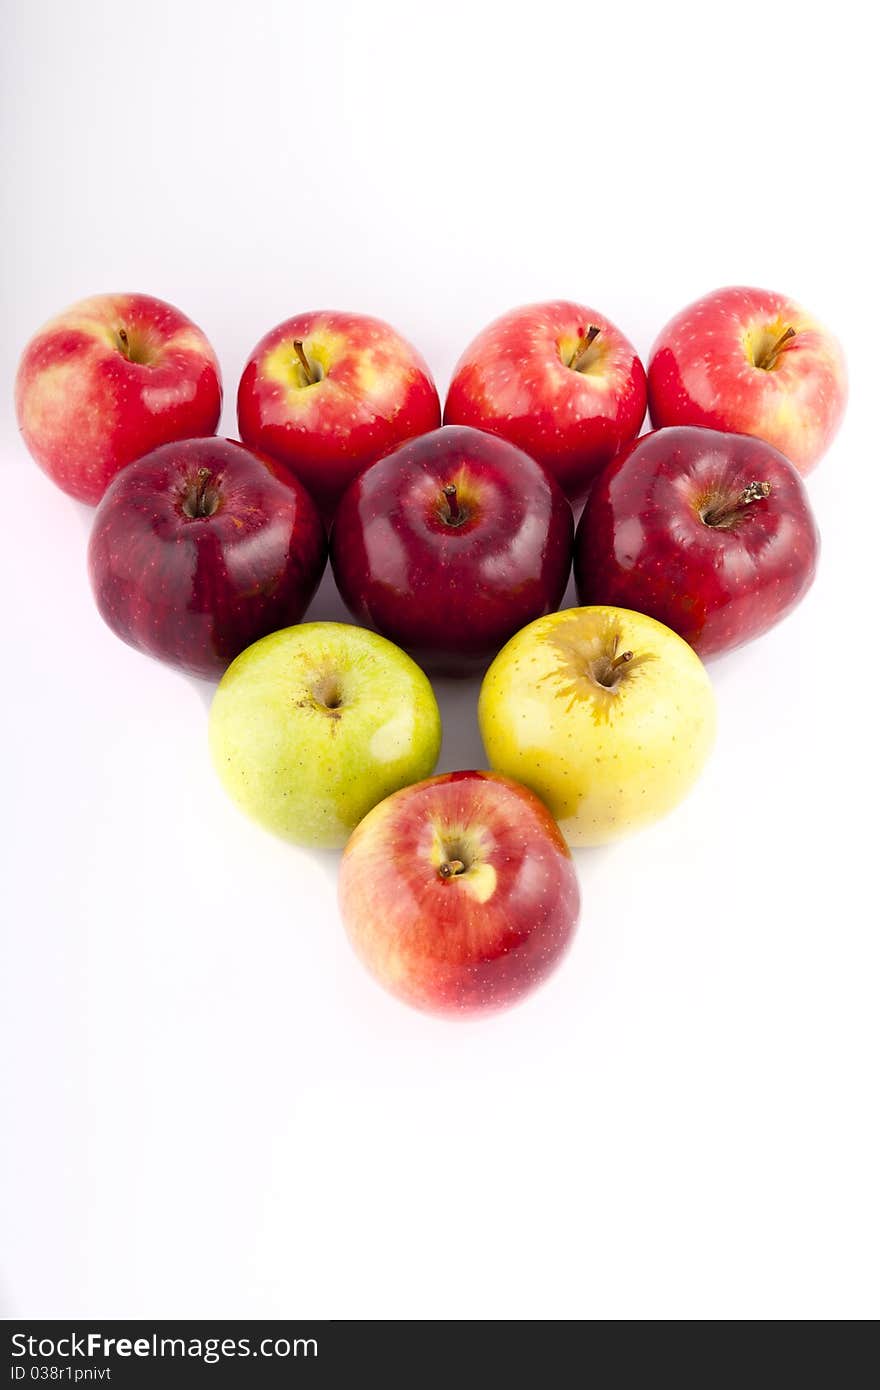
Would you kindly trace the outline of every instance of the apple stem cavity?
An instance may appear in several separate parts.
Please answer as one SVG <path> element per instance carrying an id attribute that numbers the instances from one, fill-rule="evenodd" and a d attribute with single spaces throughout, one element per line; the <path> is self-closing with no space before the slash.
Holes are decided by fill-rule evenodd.
<path id="1" fill-rule="evenodd" d="M 630 649 L 615 657 L 602 661 L 594 668 L 593 675 L 597 683 L 608 689 L 616 688 L 622 671 L 633 659 L 634 654 Z"/>
<path id="2" fill-rule="evenodd" d="M 155 355 L 148 339 L 142 337 L 133 341 L 124 327 L 119 327 L 116 332 L 117 349 L 126 360 L 134 364 L 147 366 L 151 364 Z"/>
<path id="3" fill-rule="evenodd" d="M 615 690 L 625 674 L 626 669 L 634 659 L 634 653 L 630 648 L 618 654 L 617 649 L 620 640 L 619 635 L 615 635 L 610 651 L 594 659 L 590 667 L 590 674 L 595 683 L 610 691 Z"/>
<path id="4" fill-rule="evenodd" d="M 295 339 L 293 345 L 300 365 L 306 378 L 307 385 L 316 384 L 320 379 L 320 373 L 313 368 L 305 352 L 303 339 Z"/>
<path id="5" fill-rule="evenodd" d="M 796 330 L 792 327 L 788 327 L 770 347 L 756 358 L 755 366 L 762 370 L 769 371 L 773 369 L 781 352 L 785 350 L 786 345 L 796 336 Z"/>
<path id="6" fill-rule="evenodd" d="M 581 371 L 587 365 L 589 350 L 595 340 L 599 336 L 601 329 L 597 326 L 590 326 L 587 332 L 580 340 L 568 364 L 573 371 Z"/>
<path id="7" fill-rule="evenodd" d="M 707 526 L 728 528 L 741 518 L 746 507 L 755 502 L 763 500 L 770 496 L 772 490 L 769 481 L 751 481 L 736 498 L 705 509 L 702 513 L 702 520 Z"/>
<path id="8" fill-rule="evenodd" d="M 199 469 L 198 474 L 184 496 L 182 506 L 184 512 L 190 519 L 206 518 L 212 516 L 218 508 L 220 499 L 217 490 L 211 486 L 213 479 L 211 470 L 203 467 Z"/>
<path id="9" fill-rule="evenodd" d="M 442 862 L 438 869 L 439 875 L 445 882 L 463 873 L 465 869 L 464 862 L 458 859 L 453 859 Z"/>

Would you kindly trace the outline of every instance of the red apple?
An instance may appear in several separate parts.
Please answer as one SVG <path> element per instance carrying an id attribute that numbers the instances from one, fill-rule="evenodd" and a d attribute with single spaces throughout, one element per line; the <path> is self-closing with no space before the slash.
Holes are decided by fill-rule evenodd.
<path id="1" fill-rule="evenodd" d="M 572 511 L 554 480 L 525 453 L 502 440 L 466 427 L 447 427 L 415 439 L 363 472 L 348 488 L 338 508 L 331 539 L 331 561 L 339 591 L 354 616 L 413 653 L 420 662 L 448 671 L 464 671 L 489 658 L 523 625 L 559 606 L 569 576 L 573 529 Z"/>
<path id="2" fill-rule="evenodd" d="M 805 476 L 828 448 L 841 422 L 848 394 L 844 358 L 837 340 L 798 304 L 780 294 L 758 289 L 732 287 L 713 292 L 684 309 L 665 327 L 654 346 L 649 364 L 648 383 L 651 421 L 655 427 L 692 425 L 756 436 L 777 447 Z"/>
<path id="3" fill-rule="evenodd" d="M 222 396 L 219 367 L 214 352 L 201 330 L 179 310 L 160 300 L 141 294 L 105 294 L 81 301 L 46 324 L 27 345 L 19 365 L 15 389 L 18 420 L 27 447 L 40 466 L 62 489 L 83 502 L 97 504 L 113 477 L 128 463 L 167 442 L 214 433 L 220 416 Z"/>
<path id="4" fill-rule="evenodd" d="M 472 342 L 458 362 L 445 404 L 444 423 L 470 425 L 500 436 L 526 451 L 555 476 L 573 504 L 583 500 L 596 473 L 639 432 L 646 408 L 645 371 L 632 345 L 608 319 L 590 308 L 566 301 L 554 301 L 517 308 L 493 322 Z"/>
<path id="5" fill-rule="evenodd" d="M 432 778 L 393 794 L 369 812 L 352 835 L 341 861 L 339 888 L 341 912 L 352 943 L 365 965 L 388 990 L 415 1007 L 441 1014 L 465 1017 L 506 1007 L 530 992 L 550 973 L 566 950 L 576 925 L 579 908 L 578 884 L 568 849 L 554 820 L 540 800 L 519 784 L 487 772 L 465 771 Z"/>
<path id="6" fill-rule="evenodd" d="M 307 490 L 279 464 L 261 457 L 236 442 L 211 437 L 166 445 L 128 466 L 111 485 L 97 509 L 89 546 L 89 574 L 99 611 L 112 630 L 128 644 L 197 676 L 217 677 L 236 656 L 257 639 L 300 620 L 317 587 L 326 559 L 325 532 Z"/>
<path id="7" fill-rule="evenodd" d="M 801 479 L 793 465 L 771 445 L 755 438 L 692 427 L 662 429 L 643 437 L 611 463 L 596 482 L 578 528 L 575 549 L 575 574 L 580 602 L 637 610 L 672 628 L 704 657 L 727 651 L 763 633 L 798 604 L 814 579 L 820 540 Z"/>
<path id="8" fill-rule="evenodd" d="M 308 488 L 328 521 L 348 483 L 364 468 L 406 440 L 440 425 L 439 396 L 426 364 L 418 352 L 388 324 L 365 315 L 335 312 L 310 312 L 286 320 L 263 337 L 250 356 L 240 382 L 238 396 L 239 431 L 244 441 L 287 464 Z"/>

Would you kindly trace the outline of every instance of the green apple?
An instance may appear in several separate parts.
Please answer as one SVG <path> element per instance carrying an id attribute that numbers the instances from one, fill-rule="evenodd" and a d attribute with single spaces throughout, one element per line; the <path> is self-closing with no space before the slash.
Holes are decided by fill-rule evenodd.
<path id="1" fill-rule="evenodd" d="M 595 606 L 570 609 L 541 618 L 520 631 L 499 653 L 485 676 L 479 699 L 480 728 L 489 762 L 494 770 L 531 788 L 547 805 L 571 845 L 603 844 L 658 819 L 682 799 L 700 772 L 714 740 L 716 704 L 706 671 L 697 655 L 676 633 L 648 616 L 620 608 Z"/>
<path id="2" fill-rule="evenodd" d="M 442 742 L 440 715 L 430 683 L 419 667 L 393 643 L 367 630 L 341 623 L 315 622 L 287 628 L 257 641 L 234 660 L 219 683 L 210 712 L 209 733 L 212 756 L 223 785 L 240 808 L 268 829 L 295 843 L 319 847 L 341 846 L 368 811 L 395 790 L 432 775 Z"/>

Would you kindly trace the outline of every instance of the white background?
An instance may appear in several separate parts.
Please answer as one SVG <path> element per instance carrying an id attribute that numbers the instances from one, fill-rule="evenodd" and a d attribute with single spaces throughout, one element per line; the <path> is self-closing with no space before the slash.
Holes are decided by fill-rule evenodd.
<path id="1" fill-rule="evenodd" d="M 0 1166 L 0 1299 L 7 1315 L 639 1318 L 876 1316 L 878 1223 L 876 439 L 872 426 L 878 362 L 873 54 L 858 4 L 610 5 L 542 3 L 219 3 L 13 0 L 3 41 L 2 639 L 2 1160 Z M 771 635 L 711 666 L 720 708 L 718 749 L 690 801 L 655 829 L 607 851 L 578 853 L 584 908 L 575 950 L 544 991 L 495 1021 L 456 1025 L 417 1016 L 381 993 L 351 956 L 334 906 L 337 857 L 288 849 L 245 822 L 221 794 L 207 759 L 205 729 L 209 690 L 116 643 L 93 610 L 83 562 L 90 513 L 54 489 L 25 455 L 11 416 L 11 376 L 25 338 L 54 311 L 91 292 L 135 288 L 171 299 L 197 320 L 219 351 L 227 389 L 224 430 L 233 434 L 236 380 L 252 343 L 283 316 L 316 306 L 358 309 L 390 319 L 425 352 L 444 391 L 459 350 L 495 314 L 533 298 L 572 296 L 611 315 L 647 356 L 654 334 L 681 305 L 723 283 L 776 287 L 799 298 L 841 335 L 849 357 L 853 393 L 846 427 L 809 484 L 825 542 L 819 578 L 800 610 Z M 482 765 L 473 685 L 440 688 L 447 733 L 440 769 Z M 341 613 L 326 581 L 312 615 Z"/>

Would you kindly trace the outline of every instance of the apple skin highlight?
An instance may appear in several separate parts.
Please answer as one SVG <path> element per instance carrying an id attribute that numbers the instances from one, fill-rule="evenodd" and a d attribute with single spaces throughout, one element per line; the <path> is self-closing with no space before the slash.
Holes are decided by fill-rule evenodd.
<path id="1" fill-rule="evenodd" d="M 403 790 L 379 804 L 356 829 L 343 855 L 339 881 L 340 909 L 350 938 L 363 963 L 387 990 L 413 1007 L 449 1017 L 468 1018 L 505 1008 L 526 996 L 550 974 L 568 948 L 579 914 L 579 889 L 570 854 L 554 821 L 540 801 L 526 788 L 487 772 L 467 771 L 446 774 Z"/>
<path id="2" fill-rule="evenodd" d="M 39 465 L 58 486 L 78 500 L 95 506 L 118 471 L 135 459 L 170 441 L 214 434 L 220 417 L 222 393 L 218 361 L 203 332 L 174 306 L 142 294 L 108 294 L 82 300 L 48 322 L 27 344 L 19 364 L 15 386 L 16 415 L 26 446 Z"/>

